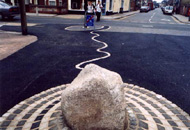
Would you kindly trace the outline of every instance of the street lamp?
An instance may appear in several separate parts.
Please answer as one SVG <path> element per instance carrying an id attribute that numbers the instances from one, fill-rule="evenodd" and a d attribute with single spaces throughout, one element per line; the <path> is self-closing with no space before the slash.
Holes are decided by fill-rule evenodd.
<path id="1" fill-rule="evenodd" d="M 25 0 L 21 0 L 19 1 L 20 9 L 21 19 L 21 23 L 22 35 L 27 35 L 28 34 L 27 31 L 27 26 L 26 15 L 25 4 Z"/>

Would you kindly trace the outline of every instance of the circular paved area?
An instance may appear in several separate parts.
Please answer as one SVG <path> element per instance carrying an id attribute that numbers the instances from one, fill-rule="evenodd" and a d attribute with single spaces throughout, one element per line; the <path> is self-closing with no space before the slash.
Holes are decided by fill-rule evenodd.
<path id="1" fill-rule="evenodd" d="M 156 94 L 155 93 L 140 87 L 129 84 L 125 84 L 125 95 L 127 106 L 126 110 L 128 118 L 128 130 L 190 130 L 190 116 L 174 104 L 166 99 L 160 95 Z M 0 118 L 0 130 L 30 130 L 28 129 L 37 130 L 65 130 L 69 129 L 62 120 L 62 116 L 60 106 L 61 106 L 60 102 L 62 90 L 68 86 L 66 85 L 60 85 L 62 86 L 55 87 L 36 95 L 21 102 L 15 106 L 6 113 Z"/>
<path id="2" fill-rule="evenodd" d="M 102 29 L 105 27 L 103 26 L 88 26 L 87 28 L 83 28 L 85 27 L 81 25 L 75 26 L 77 25 L 73 26 L 70 26 L 66 28 L 65 29 L 65 30 L 74 31 L 89 31 Z"/>

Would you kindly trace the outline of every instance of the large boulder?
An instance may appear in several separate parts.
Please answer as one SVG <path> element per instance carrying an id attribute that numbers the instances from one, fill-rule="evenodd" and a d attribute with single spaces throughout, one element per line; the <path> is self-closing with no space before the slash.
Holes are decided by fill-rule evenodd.
<path id="1" fill-rule="evenodd" d="M 125 110 L 126 106 L 124 98 L 124 91 L 122 86 L 123 82 L 119 74 L 110 71 L 93 64 L 90 64 L 85 67 L 69 86 L 64 90 L 63 90 L 61 102 L 61 106 L 65 121 L 70 128 L 74 130 L 124 130 L 125 126 Z"/>

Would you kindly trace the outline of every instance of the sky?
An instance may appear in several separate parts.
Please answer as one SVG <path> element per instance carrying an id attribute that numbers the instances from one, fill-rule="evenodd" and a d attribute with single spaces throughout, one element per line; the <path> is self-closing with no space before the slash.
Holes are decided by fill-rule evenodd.
<path id="1" fill-rule="evenodd" d="M 164 0 L 154 0 L 152 1 L 158 1 L 156 2 L 160 3 Z"/>

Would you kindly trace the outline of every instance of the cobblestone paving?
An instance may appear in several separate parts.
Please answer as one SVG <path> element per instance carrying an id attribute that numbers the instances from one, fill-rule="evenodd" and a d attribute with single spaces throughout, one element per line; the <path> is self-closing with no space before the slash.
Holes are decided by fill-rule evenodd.
<path id="1" fill-rule="evenodd" d="M 160 95 L 156 94 L 155 93 L 140 87 L 129 84 L 125 84 L 125 95 L 127 106 L 126 110 L 128 118 L 128 130 L 190 130 L 190 116 L 174 104 L 169 101 Z M 0 118 L 0 130 L 60 130 L 65 130 L 69 129 L 64 123 L 61 119 L 62 119 L 61 111 L 60 106 L 61 106 L 60 102 L 62 90 L 68 86 L 66 85 L 60 85 L 62 86 L 55 87 L 36 95 L 21 102 L 15 106 L 6 113 Z"/>

